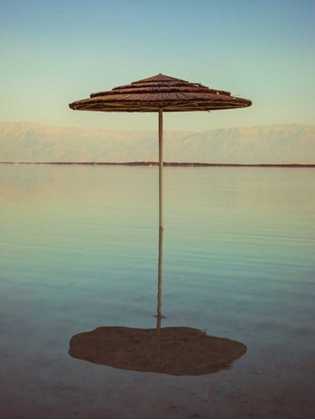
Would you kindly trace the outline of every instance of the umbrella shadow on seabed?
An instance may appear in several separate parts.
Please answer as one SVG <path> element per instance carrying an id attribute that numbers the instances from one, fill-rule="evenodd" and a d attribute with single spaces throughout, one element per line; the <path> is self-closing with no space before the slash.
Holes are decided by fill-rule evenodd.
<path id="1" fill-rule="evenodd" d="M 117 326 L 107 326 L 99 327 L 92 331 L 85 332 L 74 335 L 70 341 L 69 355 L 75 358 L 120 369 L 143 372 L 152 372 L 180 376 L 194 376 L 210 374 L 230 368 L 231 364 L 246 353 L 247 347 L 242 343 L 226 338 L 221 338 L 207 335 L 205 331 L 188 327 L 161 327 L 162 317 L 162 267 L 163 245 L 163 228 L 159 229 L 159 248 L 158 269 L 157 322 L 156 328 L 148 329 L 132 328 Z"/>

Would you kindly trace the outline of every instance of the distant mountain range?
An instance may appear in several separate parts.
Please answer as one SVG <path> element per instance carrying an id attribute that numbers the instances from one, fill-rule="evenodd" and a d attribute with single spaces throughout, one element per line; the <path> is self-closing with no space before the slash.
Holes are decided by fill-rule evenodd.
<path id="1" fill-rule="evenodd" d="M 37 124 L 20 122 L 21 123 L 0 123 L 0 162 L 115 162 L 119 163 L 128 162 L 156 162 L 158 158 L 158 133 L 154 131 L 116 131 L 47 126 Z M 166 162 L 233 164 L 315 164 L 315 125 L 287 124 L 289 125 L 277 125 L 220 129 L 196 133 L 190 132 L 164 132 L 164 158 Z"/>

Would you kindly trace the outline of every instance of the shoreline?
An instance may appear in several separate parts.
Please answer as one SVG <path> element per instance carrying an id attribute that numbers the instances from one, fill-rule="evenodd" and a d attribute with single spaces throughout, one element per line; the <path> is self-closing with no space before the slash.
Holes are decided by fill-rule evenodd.
<path id="1" fill-rule="evenodd" d="M 197 163 L 175 162 L 164 162 L 162 166 L 169 167 L 265 167 L 300 168 L 315 168 L 315 164 L 230 164 L 208 163 Z M 137 166 L 156 167 L 160 166 L 158 162 L 0 162 L 0 164 L 25 165 L 91 165 L 96 166 L 96 165 L 119 166 Z"/>

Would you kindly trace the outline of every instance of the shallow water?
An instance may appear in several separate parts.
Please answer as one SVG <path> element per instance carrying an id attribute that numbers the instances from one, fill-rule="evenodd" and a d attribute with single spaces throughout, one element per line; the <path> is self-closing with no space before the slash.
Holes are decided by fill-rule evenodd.
<path id="1" fill-rule="evenodd" d="M 315 169 L 210 167 L 206 168 L 165 168 L 165 221 L 163 263 L 162 327 L 181 326 L 204 330 L 210 335 L 237 341 L 247 346 L 247 352 L 227 369 L 212 374 L 199 376 L 180 376 L 118 369 L 73 358 L 68 353 L 70 340 L 74 335 L 103 326 L 120 326 L 151 329 L 156 326 L 158 242 L 158 168 L 137 167 L 28 165 L 0 165 L 1 258 L 0 291 L 0 417 L 85 417 L 161 418 L 234 417 L 314 417 L 315 333 L 315 263 Z"/>

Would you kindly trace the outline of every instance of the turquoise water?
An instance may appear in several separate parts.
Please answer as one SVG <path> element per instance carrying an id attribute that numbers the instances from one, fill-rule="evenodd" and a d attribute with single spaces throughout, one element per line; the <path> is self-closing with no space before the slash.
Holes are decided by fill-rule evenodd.
<path id="1" fill-rule="evenodd" d="M 120 370 L 71 358 L 68 353 L 70 339 L 73 335 L 102 326 L 123 326 L 139 328 L 154 328 L 156 321 L 158 242 L 158 168 L 136 167 L 28 165 L 0 165 L 1 261 L 0 288 L 0 380 L 0 416 L 5 417 L 147 417 L 155 418 L 222 417 L 314 417 L 315 320 L 315 194 L 314 169 L 209 167 L 205 168 L 165 168 L 163 270 L 162 326 L 184 326 L 206 330 L 207 334 L 239 341 L 247 346 L 247 352 L 227 370 L 204 376 L 176 376 Z"/>

